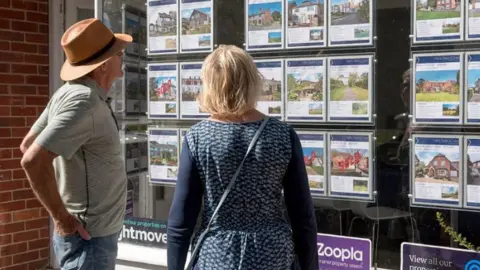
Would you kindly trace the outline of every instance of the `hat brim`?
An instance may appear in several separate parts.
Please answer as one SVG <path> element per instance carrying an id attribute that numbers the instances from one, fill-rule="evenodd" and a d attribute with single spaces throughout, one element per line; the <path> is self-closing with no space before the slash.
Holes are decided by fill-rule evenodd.
<path id="1" fill-rule="evenodd" d="M 95 59 L 87 63 L 80 65 L 76 66 L 71 64 L 67 59 L 62 67 L 60 74 L 61 79 L 65 81 L 71 81 L 82 77 L 86 75 L 110 59 L 110 58 L 126 48 L 132 41 L 132 36 L 125 34 L 115 34 L 115 42 L 110 49 Z"/>

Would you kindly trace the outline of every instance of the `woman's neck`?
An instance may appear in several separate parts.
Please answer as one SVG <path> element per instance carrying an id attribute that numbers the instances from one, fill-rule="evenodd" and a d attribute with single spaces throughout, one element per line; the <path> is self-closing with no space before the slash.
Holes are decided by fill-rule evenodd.
<path id="1" fill-rule="evenodd" d="M 213 121 L 222 122 L 232 122 L 236 123 L 240 122 L 251 122 L 258 121 L 264 119 L 265 115 L 257 110 L 256 109 L 252 109 L 241 115 L 212 115 L 209 119 Z"/>

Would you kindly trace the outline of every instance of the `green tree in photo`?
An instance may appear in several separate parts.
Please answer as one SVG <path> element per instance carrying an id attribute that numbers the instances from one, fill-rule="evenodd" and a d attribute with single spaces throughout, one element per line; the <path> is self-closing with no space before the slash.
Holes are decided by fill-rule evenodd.
<path id="1" fill-rule="evenodd" d="M 272 14 L 272 17 L 274 21 L 279 21 L 281 20 L 281 16 L 280 12 L 276 11 L 275 10 Z"/>
<path id="2" fill-rule="evenodd" d="M 369 78 L 368 73 L 362 73 L 359 78 L 358 77 L 355 83 L 355 86 L 364 89 L 368 89 L 368 82 Z"/>
<path id="3" fill-rule="evenodd" d="M 356 83 L 358 79 L 358 74 L 355 72 L 349 74 L 348 82 L 348 86 L 351 87 L 355 86 Z"/>
<path id="4" fill-rule="evenodd" d="M 432 8 L 436 8 L 437 0 L 428 0 L 427 3 L 428 6 Z"/>
<path id="5" fill-rule="evenodd" d="M 370 10 L 370 6 L 369 1 L 371 0 L 363 0 L 359 5 L 358 13 L 357 14 L 362 18 L 368 21 L 369 20 Z"/>

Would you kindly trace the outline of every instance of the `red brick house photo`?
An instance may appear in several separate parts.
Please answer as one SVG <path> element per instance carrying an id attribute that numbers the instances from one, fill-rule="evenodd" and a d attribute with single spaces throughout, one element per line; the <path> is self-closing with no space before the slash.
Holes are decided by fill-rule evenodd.
<path id="1" fill-rule="evenodd" d="M 427 176 L 431 178 L 440 179 L 446 179 L 450 180 L 454 179 L 458 179 L 459 175 L 459 162 L 457 161 L 453 162 L 448 159 L 445 155 L 441 154 L 437 154 L 430 162 L 427 166 Z"/>

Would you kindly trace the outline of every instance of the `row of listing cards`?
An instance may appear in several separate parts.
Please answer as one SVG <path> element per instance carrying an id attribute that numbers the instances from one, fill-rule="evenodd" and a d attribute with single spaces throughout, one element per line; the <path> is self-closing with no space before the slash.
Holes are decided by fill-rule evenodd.
<path id="1" fill-rule="evenodd" d="M 413 56 L 413 69 L 411 81 L 411 92 L 416 92 L 412 97 L 412 107 L 413 123 L 420 124 L 458 124 L 476 124 L 480 123 L 480 52 L 459 53 L 415 54 Z"/>
<path id="2" fill-rule="evenodd" d="M 356 122 L 371 123 L 373 106 L 373 55 L 349 56 L 322 58 L 254 60 L 263 78 L 262 89 L 257 104 L 257 109 L 265 114 L 278 119 L 290 121 L 305 121 Z M 201 110 L 197 101 L 198 96 L 202 90 L 202 82 L 200 78 L 201 62 L 191 63 L 149 64 L 147 68 L 148 72 L 148 118 L 153 119 L 202 119 L 208 117 L 208 113 Z"/>
<path id="3" fill-rule="evenodd" d="M 337 133 L 307 132 L 297 132 L 302 145 L 305 164 L 312 196 L 319 197 L 332 197 L 359 200 L 373 200 L 373 172 L 372 133 L 363 132 L 355 133 Z M 162 129 L 152 128 L 148 130 L 149 150 L 149 164 L 150 182 L 160 184 L 175 185 L 178 173 L 178 164 L 180 149 L 187 130 L 183 129 Z"/>
<path id="4" fill-rule="evenodd" d="M 473 0 L 443 0 L 439 1 L 421 0 L 412 0 L 413 34 L 413 43 L 433 43 L 441 41 L 452 42 L 450 41 L 476 40 L 480 40 L 480 2 Z"/>
<path id="5" fill-rule="evenodd" d="M 364 46 L 373 44 L 373 0 L 353 1 L 349 0 L 245 0 L 245 33 L 247 50 L 262 50 L 321 47 L 330 46 Z"/>
<path id="6" fill-rule="evenodd" d="M 476 136 L 456 136 L 438 135 L 412 135 L 411 167 L 411 183 L 412 205 L 438 206 L 443 207 L 461 208 L 480 209 L 480 137 Z"/>

